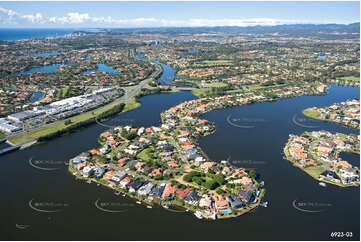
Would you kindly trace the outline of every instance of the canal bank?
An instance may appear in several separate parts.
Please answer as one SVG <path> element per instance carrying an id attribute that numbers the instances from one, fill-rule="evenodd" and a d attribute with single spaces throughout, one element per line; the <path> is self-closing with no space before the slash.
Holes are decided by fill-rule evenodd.
<path id="1" fill-rule="evenodd" d="M 4 194 L 0 206 L 9 208 L 3 213 L 0 229 L 4 239 L 25 239 L 42 240 L 46 239 L 75 240 L 118 240 L 119 236 L 115 231 L 121 227 L 123 240 L 172 240 L 182 227 L 187 227 L 188 233 L 178 235 L 176 240 L 189 240 L 192 233 L 192 240 L 267 240 L 279 238 L 280 233 L 288 240 L 301 239 L 305 240 L 314 239 L 327 240 L 332 229 L 336 227 L 348 231 L 353 231 L 356 240 L 359 236 L 359 188 L 350 188 L 344 189 L 332 187 L 322 188 L 306 174 L 302 174 L 286 161 L 282 160 L 281 151 L 289 133 L 298 133 L 305 129 L 296 125 L 291 120 L 295 113 L 298 119 L 304 118 L 300 111 L 311 104 L 329 104 L 344 99 L 358 97 L 358 89 L 333 86 L 327 95 L 314 97 L 300 97 L 269 103 L 262 103 L 212 111 L 202 117 L 216 123 L 217 132 L 200 140 L 201 148 L 215 161 L 229 158 L 235 165 L 242 167 L 253 167 L 257 173 L 261 174 L 267 188 L 265 198 L 271 205 L 267 208 L 259 208 L 238 218 L 208 222 L 195 219 L 192 214 L 174 212 L 162 209 L 151 209 L 131 203 L 127 200 L 113 194 L 111 190 L 92 184 L 88 185 L 75 181 L 65 165 L 52 172 L 38 170 L 28 165 L 28 160 L 32 157 L 45 167 L 50 161 L 66 161 L 83 151 L 97 146 L 97 136 L 108 128 L 93 124 L 80 132 L 67 135 L 51 141 L 0 157 L 0 161 L 3 165 L 0 178 L 1 184 L 13 188 Z M 137 127 L 156 126 L 160 124 L 160 112 L 187 100 L 196 99 L 190 92 L 177 92 L 177 93 L 146 96 L 140 99 L 142 106 L 104 123 L 112 126 L 132 124 Z M 300 202 L 333 204 L 325 212 L 312 214 L 300 212 L 291 205 L 294 200 Z M 27 204 L 33 199 L 41 203 L 65 204 L 63 210 L 51 214 L 34 211 Z M 94 203 L 98 200 L 105 203 L 113 203 L 115 207 L 126 208 L 124 213 L 107 213 L 96 208 Z M 249 122 L 252 118 L 259 123 L 255 129 L 242 129 L 227 124 L 226 119 L 230 114 L 233 122 Z M 350 132 L 346 128 L 330 123 L 316 123 L 319 128 L 341 132 Z M 19 231 L 14 224 L 31 225 L 28 229 Z M 162 227 L 164 231 L 161 235 L 152 232 Z M 19 174 L 23 179 L 9 179 Z M 309 232 L 299 234 L 300 227 Z M 324 225 L 324 221 L 329 221 L 329 226 Z M 243 229 L 234 231 L 235 226 Z"/>

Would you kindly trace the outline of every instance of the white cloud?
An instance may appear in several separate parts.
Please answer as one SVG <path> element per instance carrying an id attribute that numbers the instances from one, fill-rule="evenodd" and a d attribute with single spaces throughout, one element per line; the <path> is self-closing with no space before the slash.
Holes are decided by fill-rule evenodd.
<path id="1" fill-rule="evenodd" d="M 75 23 L 75 24 L 79 23 L 83 23 L 85 21 L 89 19 L 89 15 L 87 13 L 81 14 L 77 12 L 73 13 L 68 13 L 68 18 L 70 23 Z"/>
<path id="2" fill-rule="evenodd" d="M 8 9 L 6 9 L 2 7 L 0 7 L 0 12 L 4 13 L 10 17 L 10 18 L 16 15 L 18 15 L 15 11 Z"/>
<path id="3" fill-rule="evenodd" d="M 128 19 L 114 18 L 110 16 L 91 16 L 87 13 L 70 12 L 63 16 L 44 16 L 40 13 L 36 13 L 24 15 L 21 15 L 12 10 L 0 7 L 0 13 L 4 14 L 0 17 L 0 22 L 4 24 L 12 22 L 15 20 L 20 20 L 29 22 L 34 24 L 38 24 L 50 26 L 55 25 L 93 26 L 102 27 L 174 27 L 203 27 L 207 26 L 211 27 L 218 26 L 253 26 L 258 25 L 271 26 L 285 24 L 309 23 L 311 22 L 302 21 L 281 19 L 265 18 L 250 18 L 246 19 L 236 18 L 211 19 L 195 18 L 184 20 L 165 19 L 157 18 L 132 18 Z"/>
<path id="4" fill-rule="evenodd" d="M 65 24 L 80 24 L 85 22 L 90 19 L 89 14 L 87 13 L 81 13 L 83 14 L 76 12 L 71 12 L 66 15 L 67 16 L 59 17 L 49 17 L 47 18 L 48 22 L 56 24 L 56 23 Z"/>
<path id="5" fill-rule="evenodd" d="M 33 23 L 45 23 L 45 22 L 41 13 L 37 13 L 33 15 L 24 15 L 21 17 Z"/>

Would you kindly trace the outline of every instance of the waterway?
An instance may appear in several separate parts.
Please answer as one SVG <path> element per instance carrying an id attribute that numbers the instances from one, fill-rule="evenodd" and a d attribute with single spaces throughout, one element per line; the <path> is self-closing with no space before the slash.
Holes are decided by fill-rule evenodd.
<path id="1" fill-rule="evenodd" d="M 360 156 L 357 154 L 346 152 L 341 152 L 339 155 L 340 159 L 341 157 L 342 159 L 347 161 L 354 166 L 358 166 L 356 167 L 360 168 Z"/>
<path id="2" fill-rule="evenodd" d="M 44 97 L 45 93 L 37 91 L 34 91 L 32 94 L 32 96 L 29 100 L 30 103 L 32 103 L 36 102 L 40 100 Z"/>
<path id="3" fill-rule="evenodd" d="M 319 60 L 325 60 L 327 57 L 327 55 L 319 55 L 321 56 L 317 56 L 316 59 Z"/>
<path id="4" fill-rule="evenodd" d="M 270 202 L 269 208 L 260 208 L 250 213 L 234 219 L 213 221 L 198 220 L 192 214 L 171 212 L 161 208 L 148 209 L 116 195 L 109 189 L 75 180 L 63 163 L 81 152 L 97 146 L 97 136 L 107 129 L 97 124 L 73 134 L 23 150 L 1 156 L 0 184 L 7 188 L 3 190 L 0 206 L 4 208 L 0 225 L 1 238 L 7 240 L 163 240 L 328 240 L 332 231 L 352 231 L 355 239 L 359 239 L 359 188 L 341 188 L 329 185 L 326 188 L 319 186 L 317 182 L 282 158 L 282 148 L 290 133 L 300 133 L 306 130 L 315 130 L 324 129 L 335 132 L 357 132 L 336 124 L 309 120 L 300 113 L 303 108 L 316 105 L 324 106 L 350 98 L 359 98 L 359 88 L 333 86 L 326 96 L 311 96 L 288 99 L 270 103 L 261 103 L 213 111 L 202 116 L 216 123 L 217 130 L 216 134 L 200 139 L 201 147 L 213 160 L 229 159 L 235 165 L 250 168 L 255 168 L 265 182 L 267 190 L 265 200 Z M 148 96 L 141 98 L 142 107 L 120 115 L 104 124 L 111 125 L 124 125 L 129 124 L 146 127 L 160 124 L 160 112 L 183 101 L 196 98 L 189 92 L 176 93 Z M 292 207 L 295 202 L 312 203 L 316 211 L 323 204 L 328 204 L 324 211 L 315 213 L 302 212 Z M 37 169 L 29 165 L 29 158 L 43 161 L 36 164 L 45 167 L 50 163 L 58 166 L 59 170 L 47 171 Z M 98 210 L 94 204 L 97 200 L 101 203 L 113 203 L 113 209 L 121 212 L 110 213 Z M 253 123 L 256 128 L 242 129 L 231 125 L 225 120 L 230 116 L 232 123 Z M 49 213 L 36 211 L 29 207 L 30 201 L 38 207 L 60 211 Z M 298 126 L 292 120 L 295 114 L 297 122 L 318 128 L 306 128 Z M 15 224 L 30 225 L 25 229 L 16 229 Z M 187 233 L 179 232 L 186 229 Z"/>
<path id="5" fill-rule="evenodd" d="M 82 74 L 90 74 L 96 72 L 105 72 L 111 74 L 119 74 L 119 72 L 115 71 L 112 67 L 105 64 L 100 63 L 98 64 L 97 65 L 97 69 L 93 69 L 88 71 L 83 72 Z"/>
<path id="6" fill-rule="evenodd" d="M 54 55 L 58 55 L 61 53 L 59 52 L 48 52 L 44 53 L 27 53 L 23 55 L 27 55 L 34 56 L 44 57 Z"/>
<path id="7" fill-rule="evenodd" d="M 214 160 L 229 159 L 234 165 L 256 169 L 267 188 L 265 200 L 270 202 L 269 208 L 260 208 L 255 211 L 234 219 L 211 221 L 199 220 L 189 213 L 178 213 L 159 208 L 148 209 L 120 196 L 115 196 L 110 189 L 75 180 L 63 163 L 81 152 L 97 146 L 97 136 L 108 128 L 98 125 L 93 125 L 78 132 L 23 150 L 0 156 L 0 183 L 3 188 L 0 201 L 2 210 L 0 222 L 0 239 L 5 240 L 329 240 L 332 231 L 353 232 L 352 240 L 360 240 L 360 209 L 359 188 L 343 188 L 329 185 L 325 188 L 318 185 L 316 181 L 282 158 L 282 149 L 290 133 L 297 134 L 307 130 L 311 131 L 323 129 L 335 132 L 356 133 L 357 131 L 332 123 L 309 119 L 301 114 L 301 110 L 311 106 L 325 106 L 351 98 L 359 98 L 359 88 L 333 86 L 326 96 L 313 96 L 293 98 L 270 103 L 260 103 L 213 111 L 202 116 L 216 123 L 217 132 L 200 140 L 201 147 Z M 160 112 L 183 101 L 196 98 L 189 91 L 149 96 L 141 98 L 142 107 L 123 114 L 105 123 L 107 125 L 124 125 L 129 124 L 146 127 L 160 124 Z M 97 209 L 95 205 L 96 200 L 106 203 L 113 203 L 113 209 L 121 212 L 109 213 Z M 309 207 L 322 212 L 308 213 L 295 209 L 293 203 L 310 203 Z M 28 163 L 31 157 L 39 167 L 46 167 L 50 164 L 59 169 L 51 171 L 36 169 Z M 42 212 L 34 210 L 28 205 L 31 200 L 31 206 L 59 212 Z M 240 128 L 227 122 L 227 118 L 234 124 L 241 126 L 254 126 L 254 128 Z M 2 39 L 8 39 L 4 33 Z M 18 229 L 23 225 L 25 229 Z"/>
<path id="8" fill-rule="evenodd" d="M 47 65 L 39 67 L 29 69 L 29 70 L 15 74 L 16 75 L 27 74 L 39 72 L 46 73 L 54 73 L 58 71 L 58 67 L 62 65 L 60 64 L 50 64 L 52 65 Z M 97 65 L 97 69 L 93 69 L 88 71 L 83 72 L 82 74 L 90 74 L 96 72 L 105 72 L 111 74 L 119 74 L 119 72 L 115 71 L 112 67 L 105 64 L 100 63 L 98 64 Z"/>
<path id="9" fill-rule="evenodd" d="M 45 65 L 40 67 L 32 68 L 26 71 L 17 73 L 17 75 L 27 74 L 39 72 L 46 73 L 53 73 L 57 72 L 57 68 L 62 65 L 60 64 L 53 64 L 49 65 Z"/>
<path id="10" fill-rule="evenodd" d="M 197 49 L 188 49 L 187 52 L 190 53 L 197 53 L 200 51 Z"/>
<path id="11" fill-rule="evenodd" d="M 157 79 L 160 84 L 165 85 L 172 85 L 172 83 L 175 77 L 176 77 L 175 74 L 174 69 L 170 66 L 166 64 L 162 63 L 157 60 L 151 60 L 151 61 L 160 65 L 161 65 L 163 71 L 161 76 Z M 138 58 L 145 61 L 149 61 L 148 60 L 143 54 L 139 53 L 135 55 Z"/>

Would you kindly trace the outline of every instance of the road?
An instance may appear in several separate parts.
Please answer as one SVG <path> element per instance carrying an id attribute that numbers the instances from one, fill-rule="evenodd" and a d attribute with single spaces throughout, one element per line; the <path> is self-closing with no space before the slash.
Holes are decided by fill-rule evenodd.
<path id="1" fill-rule="evenodd" d="M 141 89 L 147 86 L 149 82 L 153 81 L 161 72 L 162 71 L 161 67 L 157 64 L 151 63 L 155 66 L 156 70 L 156 71 L 151 74 L 148 78 L 142 81 L 137 85 L 135 86 L 125 87 L 123 88 L 125 92 L 123 96 L 120 98 L 115 100 L 107 105 L 111 105 L 115 103 L 126 103 L 128 102 L 139 93 Z M 8 140 L 12 138 L 26 134 L 26 133 L 38 130 L 45 128 L 54 124 L 55 123 L 50 123 L 52 124 L 45 124 L 39 127 L 34 128 L 32 129 L 24 130 L 12 135 L 9 135 L 7 138 Z M 76 116 L 74 116 L 69 118 L 57 121 L 58 122 L 64 122 L 64 121 L 76 118 Z M 88 112 L 94 112 L 100 109 L 104 108 L 104 106 L 95 109 Z M 83 113 L 79 114 L 82 115 Z"/>

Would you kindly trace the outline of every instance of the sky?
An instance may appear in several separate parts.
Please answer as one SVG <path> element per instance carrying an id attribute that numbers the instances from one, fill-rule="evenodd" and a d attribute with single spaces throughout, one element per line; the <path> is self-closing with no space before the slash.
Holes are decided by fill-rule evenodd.
<path id="1" fill-rule="evenodd" d="M 88 2 L 18 2 L 14 1 L 8 2 L 1 1 L 0 6 L 0 28 L 95 28 L 118 27 L 122 28 L 137 27 L 181 27 L 216 26 L 247 26 L 264 25 L 268 26 L 284 24 L 304 24 L 308 23 L 319 24 L 333 23 L 342 24 L 348 24 L 360 21 L 360 1 L 348 2 L 245 2 L 129 2 L 98 2 L 94 1 Z"/>

